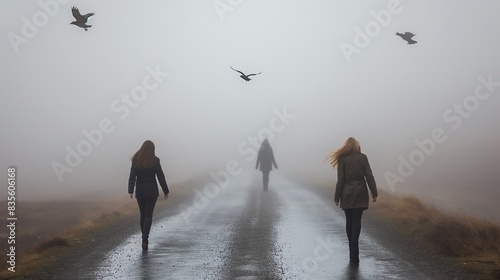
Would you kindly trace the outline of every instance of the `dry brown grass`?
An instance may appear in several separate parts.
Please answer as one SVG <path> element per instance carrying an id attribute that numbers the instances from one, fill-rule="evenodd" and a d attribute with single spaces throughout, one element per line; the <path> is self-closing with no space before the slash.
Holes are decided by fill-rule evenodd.
<path id="1" fill-rule="evenodd" d="M 90 201 L 63 201 L 18 201 L 16 215 L 18 219 L 16 227 L 16 265 L 22 264 L 22 269 L 15 274 L 21 278 L 28 277 L 22 273 L 28 273 L 32 269 L 43 269 L 47 266 L 53 265 L 47 256 L 58 255 L 68 248 L 75 251 L 75 246 L 86 243 L 85 239 L 93 239 L 88 233 L 100 230 L 122 220 L 122 218 L 131 218 L 138 213 L 137 202 L 126 195 L 120 198 L 113 198 L 103 197 Z M 184 199 L 192 194 L 192 187 L 200 184 L 199 180 L 171 186 L 171 194 L 168 201 Z M 0 263 L 0 280 L 4 277 L 11 277 L 11 273 L 6 270 L 8 265 L 6 261 L 7 248 L 4 234 L 0 239 Z M 6 220 L 7 211 L 0 212 L 0 220 Z M 159 203 L 157 207 L 159 209 L 167 204 Z M 0 202 L 1 205 L 6 205 L 6 201 Z"/>
<path id="2" fill-rule="evenodd" d="M 16 245 L 16 262 L 20 263 L 39 259 L 38 255 L 42 254 L 43 252 L 56 247 L 66 247 L 71 245 L 69 240 L 71 240 L 73 235 L 84 229 L 89 229 L 107 220 L 114 218 L 128 215 L 135 212 L 136 208 L 135 201 L 125 197 L 121 199 L 94 201 L 22 201 L 17 204 Z M 7 246 L 3 245 L 1 249 L 2 253 L 0 268 L 7 267 L 6 256 L 7 250 Z M 1 220 L 5 220 L 6 211 L 0 217 Z M 3 236 L 0 244 L 7 244 Z"/>
<path id="3" fill-rule="evenodd" d="M 500 224 L 459 213 L 453 213 L 445 212 L 423 202 L 414 196 L 394 196 L 387 193 L 380 193 L 380 199 L 371 207 L 391 223 L 399 226 L 401 230 L 413 235 L 420 239 L 424 240 L 442 254 L 453 258 L 465 264 L 467 268 L 479 272 L 492 279 L 500 279 Z"/>
<path id="4" fill-rule="evenodd" d="M 65 247 L 69 246 L 69 241 L 67 238 L 59 237 L 54 237 L 40 243 L 35 250 L 37 252 L 42 252 L 50 248 L 57 246 L 65 246 Z"/>

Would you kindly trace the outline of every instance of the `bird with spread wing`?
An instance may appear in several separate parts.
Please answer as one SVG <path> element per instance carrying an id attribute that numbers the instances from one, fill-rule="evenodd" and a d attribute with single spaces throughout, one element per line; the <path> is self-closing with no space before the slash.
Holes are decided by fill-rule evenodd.
<path id="1" fill-rule="evenodd" d="M 72 9 L 72 13 L 74 17 L 76 20 L 70 23 L 82 28 L 85 29 L 86 32 L 92 25 L 88 25 L 87 22 L 88 18 L 94 15 L 94 13 L 90 13 L 83 15 L 81 15 L 78 9 L 79 8 L 77 8 L 73 6 Z"/>
<path id="2" fill-rule="evenodd" d="M 235 69 L 231 66 L 230 67 L 231 69 L 241 74 L 240 77 L 246 81 L 250 81 L 251 79 L 248 77 L 258 75 L 262 73 L 262 72 L 257 73 L 253 74 L 249 74 L 247 75 L 240 71 Z"/>
<path id="3" fill-rule="evenodd" d="M 401 37 L 403 40 L 407 41 L 408 44 L 414 44 L 418 42 L 411 39 L 417 34 L 414 34 L 410 32 L 405 32 L 404 34 L 397 32 L 396 35 Z"/>

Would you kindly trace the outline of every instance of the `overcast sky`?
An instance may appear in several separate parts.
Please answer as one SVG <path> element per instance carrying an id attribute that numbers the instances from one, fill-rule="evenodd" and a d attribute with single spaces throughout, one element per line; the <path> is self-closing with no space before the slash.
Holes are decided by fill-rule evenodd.
<path id="1" fill-rule="evenodd" d="M 125 194 L 131 156 L 147 138 L 154 142 L 169 182 L 173 183 L 224 169 L 232 159 L 246 172 L 254 172 L 252 137 L 269 136 L 281 173 L 299 175 L 312 180 L 335 182 L 336 174 L 323 160 L 328 152 L 338 147 L 349 136 L 356 137 L 369 158 L 380 188 L 421 193 L 448 201 L 476 201 L 499 195 L 500 137 L 500 85 L 500 38 L 498 34 L 500 2 L 491 0 L 469 1 L 269 1 L 265 0 L 175 1 L 23 1 L 0 1 L 0 109 L 1 139 L 0 160 L 2 185 L 6 186 L 6 170 L 10 165 L 18 168 L 19 199 L 48 199 L 103 190 L 116 190 L 117 195 Z M 88 32 L 72 24 L 71 6 L 77 6 L 82 14 L 93 12 Z M 442 143 L 428 144 L 428 151 L 420 150 L 414 141 L 434 137 Z M 414 32 L 417 44 L 408 45 L 395 32 Z M 246 73 L 263 72 L 246 83 L 229 65 Z M 414 170 L 409 173 L 398 167 L 413 154 Z M 7 193 L 2 190 L 0 199 L 5 199 Z"/>

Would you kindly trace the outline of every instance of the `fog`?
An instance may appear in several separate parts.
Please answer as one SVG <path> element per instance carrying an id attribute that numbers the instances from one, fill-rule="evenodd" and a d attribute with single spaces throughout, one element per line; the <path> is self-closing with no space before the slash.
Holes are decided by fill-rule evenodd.
<path id="1" fill-rule="evenodd" d="M 200 175 L 210 180 L 209 171 L 224 171 L 228 162 L 236 162 L 244 174 L 254 175 L 256 143 L 268 136 L 280 169 L 272 174 L 291 175 L 312 182 L 336 182 L 336 172 L 323 160 L 328 152 L 338 147 L 350 136 L 356 137 L 370 160 L 379 188 L 396 193 L 415 193 L 440 205 L 485 214 L 490 218 L 500 217 L 499 209 L 492 208 L 500 194 L 500 128 L 498 124 L 500 117 L 500 40 L 498 35 L 500 3 L 496 1 L 228 1 L 68 1 L 8 1 L 0 2 L 0 67 L 1 181 L 6 190 L 7 167 L 17 167 L 18 200 L 62 199 L 100 194 L 125 195 L 131 156 L 147 138 L 154 142 L 169 184 L 176 184 Z M 82 14 L 93 12 L 88 32 L 72 24 L 71 6 L 77 6 Z M 408 45 L 395 32 L 413 32 L 418 44 Z M 246 83 L 230 66 L 249 74 L 263 72 Z M 5 189 L 0 199 L 6 199 Z"/>

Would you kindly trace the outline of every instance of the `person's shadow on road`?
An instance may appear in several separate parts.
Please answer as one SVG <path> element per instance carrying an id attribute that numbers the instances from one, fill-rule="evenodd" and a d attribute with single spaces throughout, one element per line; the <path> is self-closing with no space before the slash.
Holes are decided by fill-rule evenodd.
<path id="1" fill-rule="evenodd" d="M 359 273 L 359 264 L 348 264 L 345 269 L 344 273 L 344 277 L 341 279 L 352 280 L 362 279 Z"/>
<path id="2" fill-rule="evenodd" d="M 150 280 L 152 276 L 150 273 L 150 264 L 149 255 L 147 250 L 143 250 L 143 251 L 140 258 L 140 268 L 139 266 L 140 272 L 140 279 L 143 280 Z"/>

